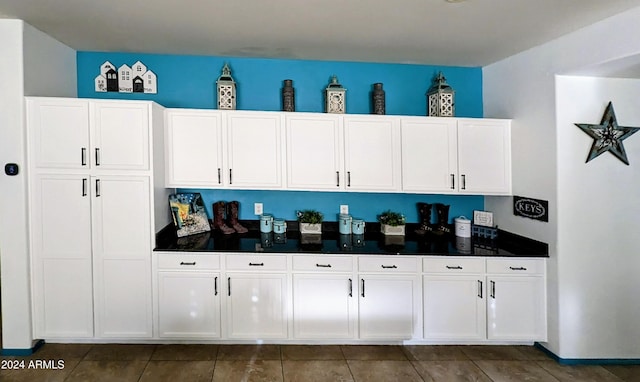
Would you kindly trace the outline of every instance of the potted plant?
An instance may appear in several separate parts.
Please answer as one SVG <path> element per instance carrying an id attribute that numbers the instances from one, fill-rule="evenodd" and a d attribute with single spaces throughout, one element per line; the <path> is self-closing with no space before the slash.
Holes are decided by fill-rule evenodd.
<path id="1" fill-rule="evenodd" d="M 299 229 L 301 234 L 321 234 L 322 229 L 321 229 L 323 218 L 323 214 L 315 210 L 304 210 L 296 212 L 300 225 Z"/>
<path id="2" fill-rule="evenodd" d="M 377 216 L 378 220 L 381 224 L 381 232 L 385 235 L 405 235 L 405 226 L 406 220 L 404 215 L 400 213 L 388 210 Z"/>

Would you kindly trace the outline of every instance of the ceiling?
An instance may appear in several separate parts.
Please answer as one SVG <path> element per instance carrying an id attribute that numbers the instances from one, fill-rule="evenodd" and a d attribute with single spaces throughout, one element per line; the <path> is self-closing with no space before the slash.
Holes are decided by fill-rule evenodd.
<path id="1" fill-rule="evenodd" d="M 464 66 L 484 66 L 639 5 L 640 0 L 333 0 L 49 0 L 0 0 L 0 17 L 21 19 L 76 50 L 274 58 L 375 62 L 388 62 Z"/>

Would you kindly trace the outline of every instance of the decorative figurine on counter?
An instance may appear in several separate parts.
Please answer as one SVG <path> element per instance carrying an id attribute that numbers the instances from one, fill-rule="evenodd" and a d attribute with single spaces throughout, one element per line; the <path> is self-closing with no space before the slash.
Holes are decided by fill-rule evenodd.
<path id="1" fill-rule="evenodd" d="M 227 63 L 225 63 L 222 70 L 222 73 L 216 82 L 217 88 L 217 105 L 218 109 L 232 110 L 236 110 L 236 83 L 231 76 L 231 71 Z"/>
<path id="2" fill-rule="evenodd" d="M 437 219 L 436 227 L 434 233 L 441 235 L 447 235 L 451 233 L 451 229 L 449 223 L 448 224 L 449 218 L 449 213 L 450 205 L 445 205 L 437 202 L 434 206 L 436 211 Z"/>
<path id="3" fill-rule="evenodd" d="M 455 93 L 452 87 L 446 83 L 446 79 L 440 71 L 434 80 L 432 85 L 428 90 L 426 94 L 427 100 L 427 116 L 452 117 L 455 115 L 454 109 L 455 105 L 454 98 Z"/>
<path id="4" fill-rule="evenodd" d="M 346 89 L 339 83 L 336 75 L 333 75 L 330 83 L 325 90 L 325 113 L 337 113 L 344 114 L 346 111 Z"/>
<path id="5" fill-rule="evenodd" d="M 245 233 L 249 231 L 240 224 L 238 219 L 239 211 L 239 201 L 233 201 L 226 203 L 223 201 L 219 201 L 213 204 L 214 221 L 213 224 L 214 228 L 219 230 L 226 235 L 231 234 L 235 232 L 240 233 Z"/>

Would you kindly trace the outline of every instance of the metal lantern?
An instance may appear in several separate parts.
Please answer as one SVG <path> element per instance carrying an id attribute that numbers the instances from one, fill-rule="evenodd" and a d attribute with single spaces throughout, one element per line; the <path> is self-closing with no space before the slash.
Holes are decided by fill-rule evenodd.
<path id="1" fill-rule="evenodd" d="M 219 109 L 236 110 L 236 84 L 231 75 L 231 71 L 227 63 L 225 63 L 222 69 L 222 73 L 216 82 L 217 88 L 217 105 Z"/>
<path id="2" fill-rule="evenodd" d="M 427 116 L 432 116 L 453 117 L 455 104 L 454 99 L 454 90 L 446 83 L 446 79 L 440 71 L 434 80 L 432 85 L 428 90 L 426 94 L 427 100 Z"/>
<path id="3" fill-rule="evenodd" d="M 326 113 L 345 113 L 346 109 L 346 89 L 339 83 L 336 75 L 333 75 L 330 83 L 325 90 L 325 109 Z"/>

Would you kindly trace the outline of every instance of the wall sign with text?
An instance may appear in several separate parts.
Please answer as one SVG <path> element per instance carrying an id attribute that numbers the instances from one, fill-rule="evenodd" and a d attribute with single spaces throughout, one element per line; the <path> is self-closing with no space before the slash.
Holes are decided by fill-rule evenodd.
<path id="1" fill-rule="evenodd" d="M 515 216 L 520 216 L 542 221 L 548 222 L 548 201 L 525 197 L 517 196 L 513 196 L 513 212 Z"/>

